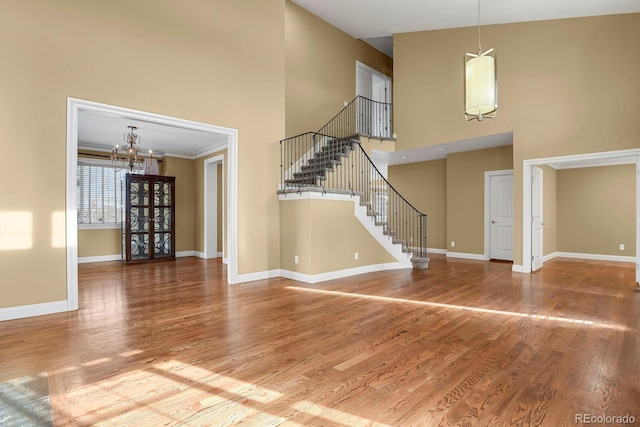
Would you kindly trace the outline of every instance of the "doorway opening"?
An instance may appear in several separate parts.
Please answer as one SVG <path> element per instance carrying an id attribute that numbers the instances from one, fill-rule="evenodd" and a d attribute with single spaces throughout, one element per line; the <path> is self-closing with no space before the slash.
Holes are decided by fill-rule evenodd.
<path id="1" fill-rule="evenodd" d="M 226 259 L 224 251 L 225 233 L 225 218 L 223 206 L 225 197 L 224 190 L 224 156 L 220 155 L 204 160 L 204 233 L 204 259 L 223 257 L 223 262 L 226 263 Z"/>
<path id="2" fill-rule="evenodd" d="M 361 106 L 359 102 L 357 107 L 362 110 L 357 113 L 358 118 L 357 127 L 358 133 L 365 135 L 372 135 L 377 137 L 392 138 L 392 124 L 391 91 L 392 81 L 390 77 L 356 60 L 356 96 L 360 96 L 375 102 L 373 106 L 363 103 Z"/>
<path id="3" fill-rule="evenodd" d="M 625 150 L 546 158 L 523 160 L 523 202 L 522 253 L 522 266 L 514 265 L 513 270 L 524 273 L 531 273 L 534 269 L 533 262 L 534 246 L 533 232 L 534 222 L 533 218 L 534 208 L 532 200 L 534 184 L 534 168 L 546 165 L 570 167 L 606 166 L 610 165 L 635 164 L 636 168 L 636 210 L 636 233 L 635 238 L 636 254 L 635 258 L 636 272 L 636 282 L 640 282 L 640 273 L 638 259 L 640 252 L 640 149 Z"/>
<path id="4" fill-rule="evenodd" d="M 227 149 L 225 182 L 226 186 L 226 226 L 227 246 L 225 255 L 228 259 L 227 276 L 227 283 L 232 284 L 237 282 L 237 193 L 238 171 L 238 129 L 229 128 L 136 110 L 74 98 L 67 98 L 66 189 L 66 241 L 67 247 L 66 260 L 67 282 L 67 311 L 78 310 L 78 228 L 76 198 L 79 122 L 80 112 L 90 112 L 112 117 L 122 117 L 132 120 L 206 133 L 212 135 L 212 140 L 224 142 L 212 143 L 211 152 Z"/>

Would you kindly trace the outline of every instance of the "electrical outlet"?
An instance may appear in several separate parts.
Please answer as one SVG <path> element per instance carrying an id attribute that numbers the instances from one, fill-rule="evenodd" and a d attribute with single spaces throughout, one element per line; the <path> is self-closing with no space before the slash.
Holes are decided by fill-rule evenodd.
<path id="1" fill-rule="evenodd" d="M 357 252 L 355 252 L 354 257 L 355 260 L 358 260 L 359 258 L 359 253 Z"/>
<path id="2" fill-rule="evenodd" d="M 294 257 L 294 263 L 297 264 L 298 264 L 299 260 L 299 258 L 296 254 Z"/>
<path id="3" fill-rule="evenodd" d="M 619 250 L 624 251 L 625 249 L 625 244 L 620 244 L 619 246 Z"/>
<path id="4" fill-rule="evenodd" d="M 451 241 L 450 245 L 452 248 L 455 247 L 456 243 L 455 241 Z"/>

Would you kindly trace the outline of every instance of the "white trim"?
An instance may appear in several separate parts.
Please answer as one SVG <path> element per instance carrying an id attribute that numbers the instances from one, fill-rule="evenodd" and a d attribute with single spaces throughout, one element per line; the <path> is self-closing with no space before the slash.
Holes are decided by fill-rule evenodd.
<path id="1" fill-rule="evenodd" d="M 4 308 L 0 309 L 0 321 L 12 320 L 16 319 L 58 313 L 68 311 L 68 302 L 63 300 L 64 301 L 59 301 L 44 303 Z"/>
<path id="2" fill-rule="evenodd" d="M 354 215 L 374 239 L 398 262 L 408 266 L 412 266 L 410 254 L 402 252 L 402 245 L 398 244 L 393 244 L 391 236 L 383 235 L 383 226 L 376 226 L 371 216 L 367 216 L 367 206 L 360 206 L 360 195 L 355 195 L 330 193 L 314 192 L 310 192 L 279 194 L 279 201 L 290 201 L 312 199 L 319 200 L 345 201 L 354 203 Z"/>
<path id="3" fill-rule="evenodd" d="M 522 265 L 518 265 L 514 264 L 512 266 L 512 272 L 521 273 L 523 273 L 523 269 Z"/>
<path id="4" fill-rule="evenodd" d="M 78 264 L 85 263 L 101 262 L 116 261 L 120 261 L 122 258 L 121 254 L 117 254 L 113 255 L 94 256 L 84 257 L 78 257 Z M 187 257 L 199 257 L 203 258 L 203 253 L 195 251 L 180 251 L 175 253 L 176 258 Z"/>
<path id="5" fill-rule="evenodd" d="M 217 252 L 217 254 L 216 258 L 218 258 L 223 257 L 223 253 L 224 252 L 221 251 Z"/>
<path id="6" fill-rule="evenodd" d="M 484 260 L 490 260 L 491 258 L 490 242 L 491 230 L 490 225 L 491 203 L 490 196 L 491 198 L 490 181 L 491 177 L 510 175 L 513 179 L 514 174 L 513 169 L 506 170 L 484 171 L 484 225 L 485 223 L 484 232 Z"/>
<path id="7" fill-rule="evenodd" d="M 391 270 L 411 268 L 411 266 L 404 263 L 397 262 L 393 263 L 377 264 L 352 268 L 317 274 L 312 275 L 285 270 L 280 270 L 280 276 L 286 278 L 311 284 L 363 274 L 382 271 Z"/>
<path id="8" fill-rule="evenodd" d="M 558 252 L 554 252 L 543 256 L 543 264 L 546 262 L 551 260 L 557 257 L 558 256 Z"/>
<path id="9" fill-rule="evenodd" d="M 216 256 L 211 256 L 212 248 L 208 248 L 208 235 L 209 231 L 208 226 L 208 220 L 207 220 L 209 213 L 207 208 L 209 203 L 208 197 L 216 197 L 216 207 L 218 197 L 217 186 L 213 191 L 213 195 L 209 194 L 210 190 L 208 186 L 209 179 L 208 174 L 210 165 L 220 165 L 216 167 L 216 184 L 217 182 L 217 167 L 222 167 L 224 171 L 224 155 L 218 155 L 204 160 L 204 175 L 203 173 L 204 181 L 204 191 L 203 195 L 204 205 L 204 254 L 205 254 L 204 258 L 213 258 Z M 221 188 L 224 194 L 224 175 Z M 217 212 L 212 213 L 216 218 L 216 224 L 217 222 Z M 222 220 L 224 225 L 224 209 L 222 209 L 223 216 Z M 215 252 L 217 253 L 219 248 L 216 245 Z M 224 201 L 224 195 L 223 193 L 221 200 Z M 224 238 L 220 240 L 224 241 Z"/>
<path id="10" fill-rule="evenodd" d="M 78 224 L 78 229 L 81 230 L 86 230 L 107 229 L 121 229 L 121 225 L 119 221 L 118 223 L 106 223 L 108 224 L 102 223 L 82 224 Z"/>
<path id="11" fill-rule="evenodd" d="M 229 136 L 227 149 L 226 170 L 228 179 L 227 182 L 226 199 L 227 203 L 227 228 L 226 232 L 227 240 L 226 252 L 228 263 L 227 271 L 228 275 L 227 281 L 231 284 L 236 283 L 238 272 L 238 196 L 238 131 L 234 130 L 233 134 Z"/>
<path id="12" fill-rule="evenodd" d="M 486 261 L 484 254 L 461 253 L 457 252 L 451 252 L 447 251 L 446 256 L 448 258 L 457 258 L 473 260 Z"/>
<path id="13" fill-rule="evenodd" d="M 532 167 L 544 165 L 553 165 L 557 169 L 563 164 L 575 162 L 603 162 L 605 161 L 618 162 L 623 159 L 629 160 L 629 163 L 636 163 L 640 169 L 640 149 L 622 150 L 574 155 L 523 160 L 523 188 L 522 231 L 523 235 L 522 242 L 522 251 L 523 273 L 531 273 L 532 260 L 531 259 L 531 244 L 532 246 L 531 227 L 532 210 L 531 201 L 531 189 Z M 640 220 L 640 185 L 636 185 L 636 216 Z M 640 228 L 636 226 L 636 240 L 637 256 L 640 252 Z M 635 180 L 640 182 L 640 179 Z"/>
<path id="14" fill-rule="evenodd" d="M 87 263 L 104 262 L 115 261 L 119 261 L 123 260 L 121 254 L 116 254 L 114 255 L 92 256 L 83 257 L 79 257 L 78 260 L 78 264 Z"/>
<path id="15" fill-rule="evenodd" d="M 67 101 L 66 189 L 66 230 L 67 254 L 66 258 L 67 280 L 67 310 L 78 310 L 78 283 L 77 222 L 76 193 L 78 150 L 78 126 L 80 110 L 109 115 L 125 116 L 130 119 L 150 122 L 211 133 L 226 138 L 227 158 L 226 170 L 228 178 L 227 183 L 227 230 L 229 254 L 229 265 L 227 269 L 227 283 L 235 283 L 238 271 L 237 235 L 238 231 L 237 216 L 238 152 L 238 130 L 230 128 L 172 117 L 69 97 Z M 224 143 L 216 142 L 210 149 L 217 150 L 224 149 Z"/>
<path id="16" fill-rule="evenodd" d="M 66 202 L 65 206 L 66 212 L 66 284 L 67 293 L 66 308 L 69 311 L 78 310 L 78 230 L 76 196 L 78 151 L 78 132 L 79 110 L 82 103 L 72 98 L 67 98 L 67 131 L 66 154 Z"/>
<path id="17" fill-rule="evenodd" d="M 177 258 L 186 257 L 190 257 L 195 256 L 195 251 L 176 251 L 175 256 Z"/>
<path id="18" fill-rule="evenodd" d="M 238 274 L 237 277 L 237 281 L 234 283 L 241 283 L 260 280 L 264 280 L 272 278 L 276 278 L 281 276 L 281 270 L 277 269 L 272 270 L 252 273 Z"/>
<path id="19" fill-rule="evenodd" d="M 432 253 L 437 254 L 441 254 L 446 255 L 447 251 L 446 249 L 432 248 L 427 248 L 427 254 Z"/>
<path id="20" fill-rule="evenodd" d="M 622 256 L 599 254 L 577 253 L 571 252 L 553 252 L 553 258 L 566 258 L 575 259 L 592 260 L 603 261 L 622 262 L 635 263 L 637 257 L 631 256 Z"/>
<path id="21" fill-rule="evenodd" d="M 613 166 L 620 165 L 633 164 L 636 162 L 628 158 L 607 158 L 603 159 L 586 160 L 581 162 L 564 163 L 554 164 L 548 165 L 557 170 L 569 169 L 582 168 L 594 167 Z"/>
<path id="22" fill-rule="evenodd" d="M 222 259 L 223 264 L 228 264 L 229 260 L 228 261 L 228 257 L 223 257 L 223 261 Z M 203 257 L 204 259 L 204 254 Z"/>
<path id="23" fill-rule="evenodd" d="M 205 257 L 205 253 L 203 252 L 198 251 L 194 251 L 194 256 L 199 258 L 206 259 Z"/>
<path id="24" fill-rule="evenodd" d="M 201 150 L 195 153 L 193 159 L 195 159 L 209 155 L 219 151 L 221 151 L 227 148 L 227 141 L 223 141 L 225 142 L 218 143 L 210 147 Z"/>

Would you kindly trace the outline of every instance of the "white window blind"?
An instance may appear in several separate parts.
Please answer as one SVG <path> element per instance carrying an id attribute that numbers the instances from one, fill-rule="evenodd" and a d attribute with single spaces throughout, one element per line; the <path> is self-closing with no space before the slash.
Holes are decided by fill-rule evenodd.
<path id="1" fill-rule="evenodd" d="M 79 225 L 119 225 L 121 220 L 122 192 L 122 184 L 126 171 L 114 169 L 110 164 L 86 163 L 79 160 L 77 172 L 77 216 Z"/>

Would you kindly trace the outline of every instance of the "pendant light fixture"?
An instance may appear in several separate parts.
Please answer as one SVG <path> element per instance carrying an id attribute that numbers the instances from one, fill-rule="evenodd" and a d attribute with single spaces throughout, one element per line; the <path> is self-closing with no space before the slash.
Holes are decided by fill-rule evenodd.
<path id="1" fill-rule="evenodd" d="M 480 40 L 480 0 L 478 0 L 478 54 L 466 53 L 464 58 L 465 70 L 465 116 L 466 120 L 475 120 L 481 121 L 486 117 L 495 119 L 498 106 L 497 91 L 497 63 L 494 49 L 492 48 L 483 53 Z"/>
<path id="2" fill-rule="evenodd" d="M 140 136 L 136 134 L 137 126 L 128 126 L 129 131 L 122 136 L 125 143 L 123 146 L 116 145 L 112 150 L 111 159 L 115 167 L 128 167 L 130 172 L 133 173 L 134 169 L 140 168 L 143 160 L 139 154 L 140 148 Z M 149 152 L 148 158 L 152 160 L 152 152 L 150 149 Z"/>

